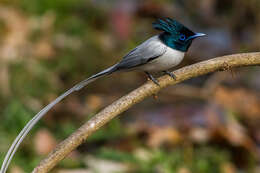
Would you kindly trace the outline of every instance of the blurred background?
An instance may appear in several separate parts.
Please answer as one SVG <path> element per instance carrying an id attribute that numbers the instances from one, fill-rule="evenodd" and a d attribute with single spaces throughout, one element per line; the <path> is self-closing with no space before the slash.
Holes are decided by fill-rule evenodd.
<path id="1" fill-rule="evenodd" d="M 0 7 L 0 128 L 0 163 L 14 139 L 27 122 L 42 108 L 76 83 L 116 63 L 131 49 L 158 32 L 152 28 L 151 23 L 159 17 L 172 17 L 195 31 L 206 33 L 208 36 L 194 41 L 184 61 L 179 67 L 227 54 L 256 51 L 260 50 L 260 2 L 256 0 L 245 1 L 241 0 L 159 0 L 113 0 L 109 1 L 101 0 L 0 0 Z M 98 131 L 76 150 L 59 164 L 52 172 L 63 173 L 112 173 L 116 172 L 145 173 L 260 173 L 260 70 L 258 66 L 223 71 L 192 79 L 178 85 L 169 87 L 159 92 L 156 99 L 151 97 L 136 105 Z M 101 109 L 144 83 L 147 79 L 143 73 L 131 72 L 129 73 L 116 74 L 96 81 L 78 93 L 74 93 L 52 109 L 44 119 L 40 121 L 24 141 L 16 154 L 9 170 L 10 173 L 22 173 L 29 172 L 60 142 Z"/>

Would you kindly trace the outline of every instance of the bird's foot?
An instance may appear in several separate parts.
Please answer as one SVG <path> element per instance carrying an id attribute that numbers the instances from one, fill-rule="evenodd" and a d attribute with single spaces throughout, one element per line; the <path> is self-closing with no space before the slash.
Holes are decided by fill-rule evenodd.
<path id="1" fill-rule="evenodd" d="M 161 86 L 160 85 L 157 79 L 153 77 L 150 73 L 146 72 L 145 72 L 150 80 L 152 80 L 157 86 Z"/>
<path id="2" fill-rule="evenodd" d="M 174 75 L 175 74 L 169 71 L 163 71 L 164 73 L 168 75 L 175 80 L 177 80 L 176 76 Z"/>

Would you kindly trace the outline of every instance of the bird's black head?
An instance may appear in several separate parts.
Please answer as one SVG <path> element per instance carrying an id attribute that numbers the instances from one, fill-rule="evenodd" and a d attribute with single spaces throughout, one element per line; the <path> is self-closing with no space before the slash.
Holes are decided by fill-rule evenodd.
<path id="1" fill-rule="evenodd" d="M 198 37 L 204 36 L 206 34 L 200 33 L 196 33 L 192 31 L 180 23 L 175 20 L 168 18 L 164 18 L 166 19 L 159 19 L 153 23 L 153 27 L 158 30 L 165 31 L 161 34 L 160 35 L 160 39 L 168 46 L 174 49 L 186 52 L 190 46 L 193 40 Z"/>

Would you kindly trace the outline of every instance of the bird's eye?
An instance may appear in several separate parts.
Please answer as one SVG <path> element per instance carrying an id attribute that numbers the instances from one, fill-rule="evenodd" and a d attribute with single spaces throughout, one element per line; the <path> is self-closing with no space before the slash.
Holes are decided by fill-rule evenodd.
<path id="1" fill-rule="evenodd" d="M 184 41 L 186 38 L 187 37 L 183 34 L 181 34 L 179 38 L 179 40 Z"/>

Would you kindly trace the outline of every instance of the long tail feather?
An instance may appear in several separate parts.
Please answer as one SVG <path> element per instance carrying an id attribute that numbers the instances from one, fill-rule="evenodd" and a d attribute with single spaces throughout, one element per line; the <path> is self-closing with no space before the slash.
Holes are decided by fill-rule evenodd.
<path id="1" fill-rule="evenodd" d="M 85 86 L 99 78 L 105 75 L 107 75 L 113 73 L 115 70 L 116 72 L 116 65 L 113 66 L 86 79 L 75 85 L 75 86 L 68 90 L 53 101 L 45 107 L 39 112 L 29 121 L 16 138 L 9 149 L 5 157 L 1 168 L 0 173 L 5 173 L 16 151 L 23 140 L 36 123 L 54 106 L 67 96 L 74 92 L 75 91 L 77 91 L 81 89 Z"/>

